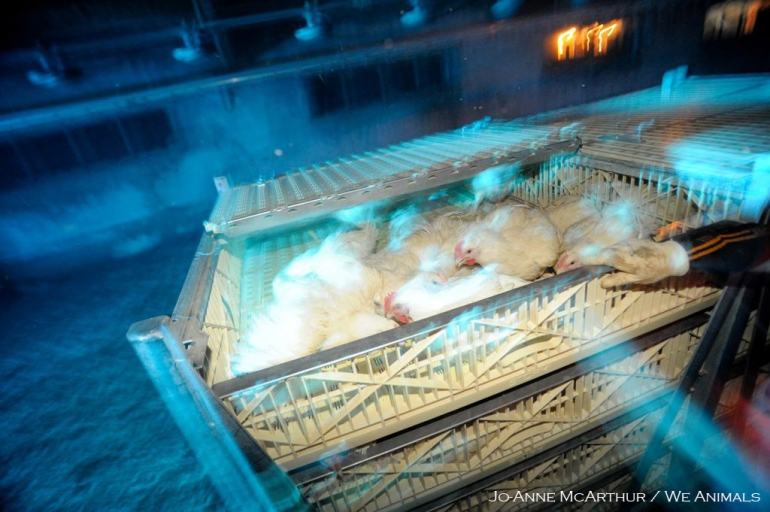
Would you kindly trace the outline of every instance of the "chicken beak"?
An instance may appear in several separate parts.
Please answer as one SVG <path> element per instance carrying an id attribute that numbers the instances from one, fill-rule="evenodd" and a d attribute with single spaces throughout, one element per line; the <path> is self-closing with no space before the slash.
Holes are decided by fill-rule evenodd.
<path id="1" fill-rule="evenodd" d="M 567 270 L 567 268 L 569 265 L 569 255 L 566 253 L 562 255 L 554 266 L 554 270 L 556 274 L 560 274 Z"/>

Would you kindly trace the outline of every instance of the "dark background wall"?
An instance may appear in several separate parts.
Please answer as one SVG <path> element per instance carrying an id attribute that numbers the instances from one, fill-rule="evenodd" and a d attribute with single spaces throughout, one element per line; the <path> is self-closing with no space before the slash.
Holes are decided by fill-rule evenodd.
<path id="1" fill-rule="evenodd" d="M 746 37 L 703 41 L 704 19 L 711 2 L 680 1 L 524 3 L 513 18 L 493 23 L 487 2 L 435 1 L 425 26 L 410 29 L 399 22 L 400 13 L 410 8 L 407 2 L 320 2 L 331 28 L 320 41 L 297 41 L 292 32 L 303 25 L 301 3 L 280 6 L 266 3 L 258 10 L 244 3 L 171 2 L 122 4 L 113 11 L 98 2 L 85 3 L 79 11 L 64 3 L 34 3 L 12 14 L 16 20 L 0 58 L 0 164 L 5 172 L 0 191 L 0 261 L 8 277 L 17 278 L 93 258 L 120 257 L 157 246 L 169 231 L 197 230 L 216 198 L 211 178 L 228 173 L 236 183 L 268 178 L 298 167 L 465 125 L 484 116 L 512 118 L 591 101 L 659 84 L 664 71 L 686 63 L 694 74 L 768 71 L 768 10 L 761 12 L 754 32 Z M 559 61 L 553 59 L 553 37 L 562 30 L 622 18 L 624 27 L 605 56 Z M 179 28 L 182 19 L 210 28 L 201 32 L 203 57 L 192 63 L 177 62 L 171 55 L 182 43 Z M 41 69 L 35 51 L 51 55 L 56 41 L 59 58 L 67 72 L 54 88 L 31 85 L 27 72 Z"/>

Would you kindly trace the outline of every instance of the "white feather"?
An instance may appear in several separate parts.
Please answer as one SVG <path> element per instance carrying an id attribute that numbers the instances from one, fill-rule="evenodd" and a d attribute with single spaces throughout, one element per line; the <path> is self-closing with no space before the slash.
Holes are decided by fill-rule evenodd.
<path id="1" fill-rule="evenodd" d="M 403 312 L 412 320 L 418 320 L 490 297 L 509 290 L 528 284 L 529 282 L 514 276 L 508 276 L 497 273 L 493 266 L 481 269 L 468 276 L 456 276 L 446 279 L 434 273 L 421 273 L 407 283 L 395 293 L 392 299 L 393 308 Z"/>

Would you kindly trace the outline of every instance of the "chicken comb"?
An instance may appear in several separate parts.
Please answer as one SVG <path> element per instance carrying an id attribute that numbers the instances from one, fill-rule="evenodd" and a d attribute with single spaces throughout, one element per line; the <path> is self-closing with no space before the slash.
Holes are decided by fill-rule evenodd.
<path id="1" fill-rule="evenodd" d="M 456 245 L 454 251 L 454 256 L 456 260 L 458 260 L 462 259 L 463 242 L 459 241 Z"/>
<path id="2" fill-rule="evenodd" d="M 384 310 L 386 314 L 391 311 L 392 301 L 395 294 L 395 292 L 390 292 L 385 296 L 384 301 Z"/>

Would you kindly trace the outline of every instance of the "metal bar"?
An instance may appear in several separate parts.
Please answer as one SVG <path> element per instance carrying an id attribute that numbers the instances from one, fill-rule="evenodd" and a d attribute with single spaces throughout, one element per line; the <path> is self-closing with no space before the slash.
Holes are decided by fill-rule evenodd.
<path id="1" fill-rule="evenodd" d="M 714 344 L 722 325 L 728 318 L 732 304 L 737 298 L 739 291 L 740 276 L 732 275 L 727 287 L 719 299 L 705 332 L 692 358 L 685 371 L 677 391 L 673 396 L 648 445 L 635 473 L 634 478 L 627 492 L 634 493 L 639 491 L 654 461 L 658 458 L 664 438 L 672 425 L 698 375 Z"/>
<path id="2" fill-rule="evenodd" d="M 226 70 L 231 68 L 233 61 L 229 41 L 226 34 L 222 34 L 219 32 L 213 32 L 211 35 L 222 67 Z M 193 0 L 196 14 L 201 25 L 215 18 L 215 12 L 211 0 Z"/>
<path id="3" fill-rule="evenodd" d="M 414 147 L 410 147 L 406 142 L 390 147 L 399 154 L 402 158 L 415 159 L 421 162 L 417 164 L 420 165 L 431 167 L 446 161 L 446 157 L 439 157 L 434 153 L 427 150 L 428 148 L 415 149 Z"/>
<path id="4" fill-rule="evenodd" d="M 448 134 L 437 134 L 432 136 L 426 137 L 425 141 L 430 143 L 435 141 L 443 143 L 447 145 L 452 145 L 455 149 L 459 149 L 460 147 L 465 146 L 471 149 L 478 148 L 479 151 L 474 151 L 474 153 L 481 151 L 487 152 L 488 153 L 494 150 L 488 142 L 480 139 L 480 138 L 452 136 Z"/>
<path id="5" fill-rule="evenodd" d="M 206 229 L 218 234 L 224 234 L 231 238 L 257 234 L 261 236 L 274 233 L 279 229 L 313 218 L 319 218 L 345 208 L 380 199 L 391 199 L 419 192 L 428 193 L 472 177 L 486 169 L 504 162 L 538 163 L 555 155 L 570 155 L 579 149 L 582 140 L 576 139 L 543 146 L 534 151 L 530 149 L 513 149 L 497 151 L 495 156 L 448 162 L 445 166 L 426 173 L 413 174 L 375 165 L 373 157 L 365 158 L 356 163 L 355 168 L 365 165 L 386 177 L 377 183 L 366 182 L 347 187 L 343 190 L 325 192 L 329 197 L 308 197 L 301 203 L 293 204 L 279 212 L 272 212 L 265 208 L 252 209 L 246 214 L 216 222 L 212 219 L 205 224 Z M 316 177 L 320 179 L 322 175 L 315 169 Z M 345 160 L 346 165 L 354 165 L 350 160 Z M 303 173 L 306 179 L 310 178 L 309 174 Z"/>
<path id="6" fill-rule="evenodd" d="M 204 234 L 201 239 L 186 278 L 181 292 L 172 314 L 172 322 L 179 324 L 178 339 L 185 345 L 187 358 L 196 370 L 203 371 L 208 338 L 201 330 L 208 300 L 213 283 L 216 266 L 216 243 L 210 235 Z"/>
<path id="7" fill-rule="evenodd" d="M 325 161 L 322 167 L 327 170 L 331 174 L 340 178 L 340 182 L 348 185 L 345 186 L 356 185 L 361 181 L 361 178 L 367 179 L 367 176 L 365 176 L 350 166 L 346 166 L 341 162 Z"/>
<path id="8" fill-rule="evenodd" d="M 372 165 L 376 166 L 380 166 L 384 169 L 387 169 L 387 174 L 392 175 L 397 174 L 400 172 L 407 172 L 412 170 L 412 166 L 406 165 L 391 157 L 391 155 L 383 154 L 384 153 L 377 154 L 370 152 L 365 152 L 366 161 Z"/>
<path id="9" fill-rule="evenodd" d="M 123 142 L 130 156 L 135 156 L 136 151 L 131 142 L 122 123 L 120 117 L 116 121 L 117 128 Z"/>
<path id="10" fill-rule="evenodd" d="M 284 191 L 286 198 L 286 203 L 289 204 L 298 202 L 302 200 L 302 196 L 300 192 L 296 183 L 291 176 L 291 173 L 290 173 L 279 176 L 275 181 L 280 181 L 283 192 Z"/>
<path id="11" fill-rule="evenodd" d="M 750 311 L 753 305 L 756 289 L 742 286 L 731 306 L 728 315 L 721 327 L 711 351 L 703 366 L 702 375 L 694 387 L 684 426 L 688 436 L 686 452 L 675 444 L 667 481 L 672 483 L 674 488 L 688 489 L 691 475 L 698 464 L 705 439 L 704 426 L 713 424 L 714 411 L 724 388 L 726 372 L 734 360 L 742 334 L 748 321 Z"/>
<path id="12" fill-rule="evenodd" d="M 251 461 L 247 460 L 242 448 L 230 430 L 223 405 L 212 396 L 205 383 L 189 363 L 183 347 L 173 335 L 170 317 L 157 317 L 133 324 L 126 335 L 143 364 L 171 414 L 198 460 L 216 488 L 228 511 L 239 512 L 246 510 L 279 511 L 310 510 L 299 492 L 281 472 L 264 455 L 260 458 L 256 457 L 261 451 L 252 440 L 249 452 L 254 456 Z M 259 477 L 255 470 L 263 469 Z M 245 437 L 241 435 L 241 442 L 245 442 Z"/>
<path id="13" fill-rule="evenodd" d="M 335 191 L 350 189 L 352 187 L 354 188 L 359 184 L 354 178 L 343 172 L 332 163 L 331 164 L 327 162 L 323 165 L 315 165 L 313 166 L 321 176 L 322 175 L 327 181 L 335 183 Z"/>
<path id="14" fill-rule="evenodd" d="M 365 160 L 356 160 L 349 158 L 341 158 L 340 161 L 344 164 L 352 167 L 362 174 L 366 175 L 371 179 L 375 179 L 380 180 L 389 176 L 390 175 L 376 167 L 372 166 Z M 361 167 L 367 168 L 365 170 Z"/>
<path id="15" fill-rule="evenodd" d="M 765 349 L 768 332 L 768 325 L 770 321 L 770 289 L 766 285 L 761 290 L 755 319 L 745 365 L 741 386 L 742 407 L 749 403 L 753 396 L 757 377 Z M 745 434 L 746 422 L 745 409 L 740 411 L 733 426 L 734 431 L 739 438 Z"/>
<path id="16" fill-rule="evenodd" d="M 201 24 L 201 29 L 205 30 L 220 31 L 240 27 L 291 19 L 298 19 L 302 18 L 304 10 L 299 8 L 289 9 L 264 13 L 253 14 L 230 18 L 218 19 L 213 18 Z M 338 7 L 344 4 L 338 3 L 331 6 Z M 325 10 L 329 6 L 324 6 Z"/>
<path id="17" fill-rule="evenodd" d="M 300 185 L 303 191 L 307 192 L 305 195 L 305 201 L 322 197 L 329 194 L 327 189 L 312 176 L 315 174 L 315 170 L 304 167 L 293 172 L 295 181 Z M 248 212 L 243 215 L 249 215 L 249 212 Z"/>
<path id="18" fill-rule="evenodd" d="M 397 151 L 396 148 L 391 147 L 389 151 L 381 148 L 375 151 L 383 156 L 402 163 L 400 167 L 406 166 L 406 170 L 415 170 L 421 167 L 425 167 L 427 162 L 429 166 L 434 166 L 437 162 L 428 160 L 416 152 Z"/>
<path id="19" fill-rule="evenodd" d="M 322 184 L 329 194 L 335 194 L 343 188 L 340 183 L 335 180 L 332 176 L 330 176 L 325 167 L 317 165 L 312 165 L 313 170 L 312 175 L 321 179 L 316 181 L 317 183 Z"/>
<path id="20" fill-rule="evenodd" d="M 435 140 L 435 136 L 429 136 L 421 139 L 409 142 L 408 144 L 414 144 L 414 149 L 419 151 L 430 150 L 440 150 L 444 152 L 441 156 L 443 162 L 453 162 L 461 159 L 465 159 L 474 156 L 485 156 L 489 154 L 489 151 L 483 152 L 474 149 L 462 148 L 462 143 L 458 140 L 451 144 Z M 487 146 L 485 149 L 489 149 Z"/>
<path id="21" fill-rule="evenodd" d="M 437 146 L 440 148 L 445 146 L 442 144 L 421 144 L 417 142 L 404 142 L 398 145 L 402 146 L 408 150 L 412 151 L 416 150 L 426 155 L 435 155 L 436 159 L 436 162 L 444 162 L 458 158 L 457 157 L 457 153 L 451 152 L 444 152 L 442 153 L 437 151 Z"/>
<path id="22" fill-rule="evenodd" d="M 71 130 L 67 129 L 64 129 L 63 132 L 68 141 L 69 144 L 78 161 L 79 165 L 82 167 L 86 167 L 86 161 L 83 155 L 72 134 Z"/>

